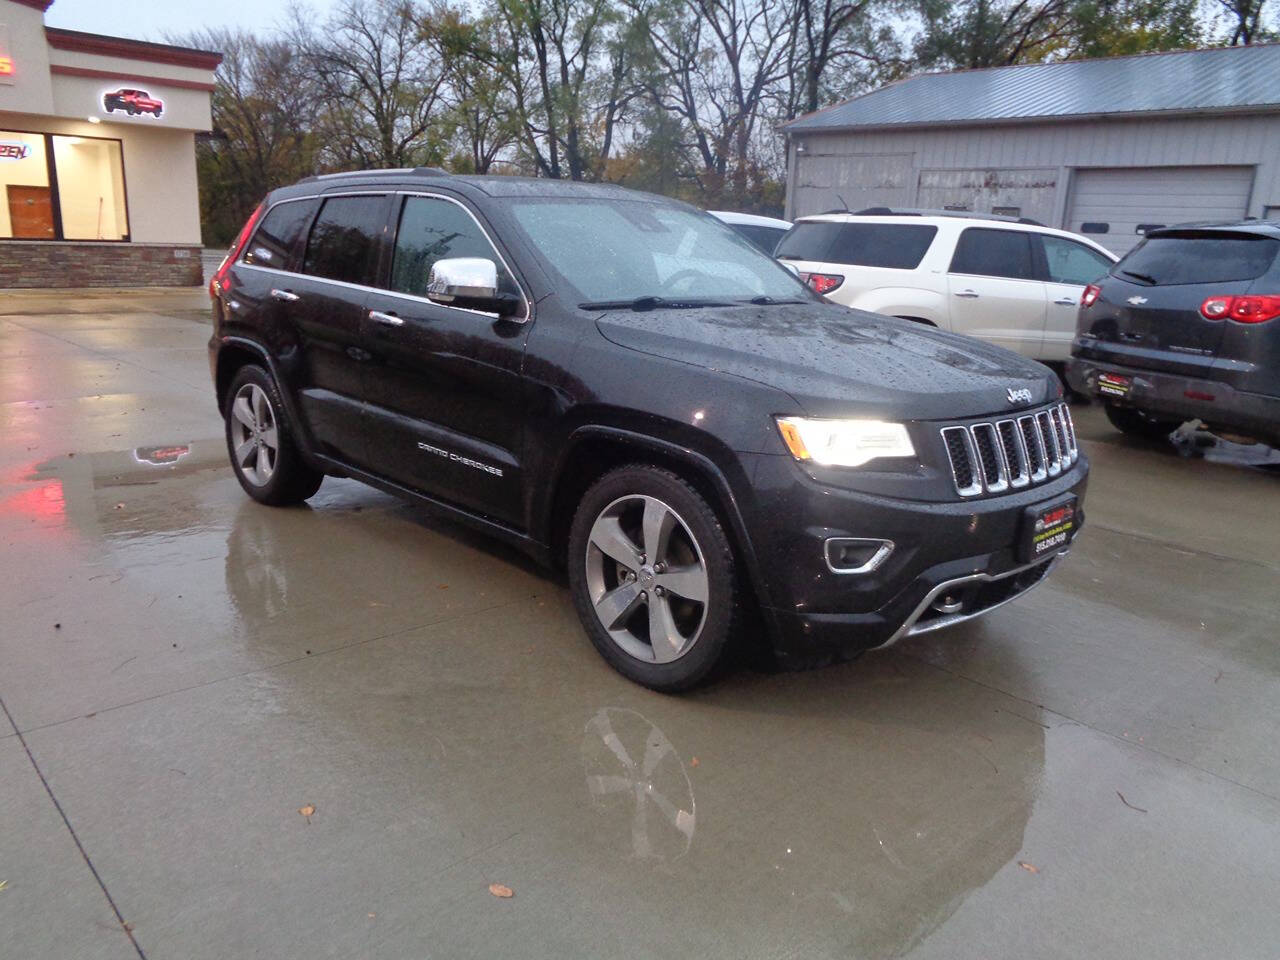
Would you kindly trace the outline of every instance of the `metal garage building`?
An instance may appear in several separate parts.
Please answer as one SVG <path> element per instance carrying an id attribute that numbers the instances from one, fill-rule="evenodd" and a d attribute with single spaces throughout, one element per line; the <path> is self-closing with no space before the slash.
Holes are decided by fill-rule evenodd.
<path id="1" fill-rule="evenodd" d="M 783 127 L 788 139 L 787 216 L 791 218 L 843 207 L 902 206 L 1010 214 L 1085 233 L 1120 254 L 1132 247 L 1149 225 L 1247 216 L 1280 218 L 1280 44 L 1167 53 L 919 75 L 798 119 Z"/>

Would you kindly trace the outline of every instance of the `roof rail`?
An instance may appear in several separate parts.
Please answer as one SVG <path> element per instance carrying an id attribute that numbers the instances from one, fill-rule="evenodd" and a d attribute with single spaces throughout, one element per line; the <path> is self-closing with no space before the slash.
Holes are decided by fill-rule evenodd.
<path id="1" fill-rule="evenodd" d="M 894 208 L 879 206 L 860 209 L 853 215 L 866 216 L 930 216 L 985 220 L 1039 226 L 1045 225 L 1031 218 L 992 214 L 970 211 L 944 210 L 908 208 Z M 839 210 L 833 210 L 820 215 L 847 212 Z"/>
<path id="2" fill-rule="evenodd" d="M 332 179 L 393 174 L 413 174 L 429 176 L 449 176 L 449 172 L 439 167 L 425 166 L 420 166 L 413 168 L 388 168 L 347 171 L 309 176 L 298 182 L 304 183 Z"/>

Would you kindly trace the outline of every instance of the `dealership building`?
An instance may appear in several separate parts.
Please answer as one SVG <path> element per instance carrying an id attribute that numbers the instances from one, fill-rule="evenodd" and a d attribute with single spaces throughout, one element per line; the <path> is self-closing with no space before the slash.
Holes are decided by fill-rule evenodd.
<path id="1" fill-rule="evenodd" d="M 196 284 L 201 283 L 201 246 L 195 146 L 196 133 L 211 130 L 210 98 L 220 54 L 45 27 L 44 14 L 54 0 L 0 0 L 0 229 L 0 288 Z"/>
<path id="2" fill-rule="evenodd" d="M 788 140 L 787 214 L 789 218 L 843 208 L 854 210 L 873 207 L 947 209 L 1019 216 L 1088 235 L 1119 254 L 1131 248 L 1152 225 L 1247 217 L 1280 217 L 1280 45 L 1257 45 L 917 75 L 793 121 L 783 128 Z"/>

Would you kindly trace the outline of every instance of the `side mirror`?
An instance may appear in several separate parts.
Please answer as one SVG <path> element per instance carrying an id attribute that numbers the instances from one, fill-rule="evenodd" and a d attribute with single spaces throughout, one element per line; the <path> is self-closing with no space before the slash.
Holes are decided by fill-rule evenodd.
<path id="1" fill-rule="evenodd" d="M 435 302 L 460 308 L 492 313 L 505 317 L 515 314 L 520 306 L 520 299 L 513 295 L 498 292 L 497 267 L 494 261 L 484 258 L 461 257 L 437 260 L 431 267 L 427 285 L 427 297 Z"/>

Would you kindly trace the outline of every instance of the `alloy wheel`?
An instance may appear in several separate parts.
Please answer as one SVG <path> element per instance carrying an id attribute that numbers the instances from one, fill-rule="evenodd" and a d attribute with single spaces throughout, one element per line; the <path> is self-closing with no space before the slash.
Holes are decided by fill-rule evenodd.
<path id="1" fill-rule="evenodd" d="M 628 654 L 645 662 L 666 663 L 680 658 L 694 646 L 702 630 L 708 610 L 709 580 L 703 552 L 689 527 L 673 508 L 653 496 L 635 495 L 618 498 L 600 512 L 589 533 L 585 559 L 586 584 L 595 615 L 615 644 Z"/>
<path id="2" fill-rule="evenodd" d="M 231 433 L 233 462 L 240 473 L 252 486 L 263 487 L 269 483 L 276 468 L 279 450 L 278 426 L 274 410 L 265 391 L 257 383 L 245 383 L 237 393 L 231 405 Z"/>

